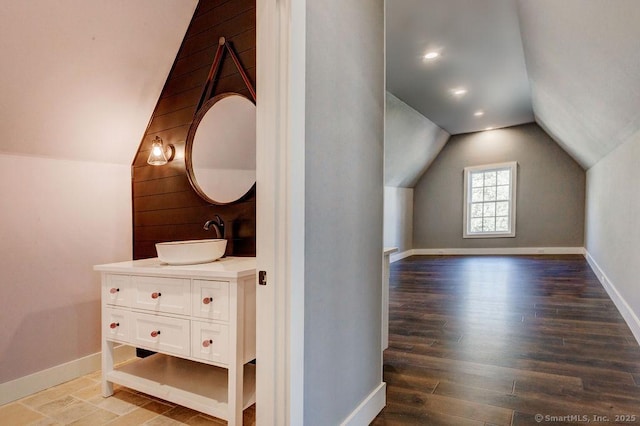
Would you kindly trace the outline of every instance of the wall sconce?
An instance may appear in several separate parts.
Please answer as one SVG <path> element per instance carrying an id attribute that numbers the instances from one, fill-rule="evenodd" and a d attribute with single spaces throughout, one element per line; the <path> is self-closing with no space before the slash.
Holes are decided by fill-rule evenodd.
<path id="1" fill-rule="evenodd" d="M 163 141 L 160 137 L 156 136 L 152 144 L 151 152 L 147 161 L 149 165 L 159 166 L 167 164 L 169 161 L 173 160 L 175 153 L 175 148 L 171 143 L 165 149 Z"/>

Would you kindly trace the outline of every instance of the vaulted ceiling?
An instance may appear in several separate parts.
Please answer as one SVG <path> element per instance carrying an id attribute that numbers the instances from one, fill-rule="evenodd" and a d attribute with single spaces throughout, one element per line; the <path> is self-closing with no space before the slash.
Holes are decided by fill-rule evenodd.
<path id="1" fill-rule="evenodd" d="M 506 0 L 387 0 L 386 26 L 387 30 L 387 89 L 451 135 L 532 122 L 534 118 L 515 1 Z M 438 56 L 430 59 L 424 57 L 428 53 Z M 474 116 L 475 112 L 482 112 L 483 116 Z M 467 90 L 457 95 L 455 90 Z"/>
<path id="2" fill-rule="evenodd" d="M 640 0 L 519 0 L 519 11 L 523 43 L 532 92 L 533 107 L 537 122 L 585 168 L 590 167 L 640 130 L 640 20 Z"/>
<path id="3" fill-rule="evenodd" d="M 640 0 L 387 0 L 387 90 L 451 134 L 483 130 L 487 127 L 503 127 L 535 120 L 571 155 L 585 168 L 589 168 L 640 130 L 640 51 L 637 47 L 640 34 Z M 430 61 L 423 57 L 426 53 L 435 51 L 440 55 Z M 468 92 L 456 97 L 451 90 L 464 87 Z M 473 114 L 480 110 L 484 113 L 481 117 Z"/>
<path id="4" fill-rule="evenodd" d="M 387 78 L 390 92 L 449 133 L 453 134 L 536 121 L 586 169 L 640 131 L 640 24 L 640 0 L 387 0 Z M 107 1 L 63 0 L 0 1 L 0 50 L 3 59 L 0 74 L 0 152 L 130 164 L 196 6 L 198 0 L 115 0 Z M 441 56 L 431 63 L 422 58 L 428 50 L 437 50 Z M 449 90 L 464 86 L 468 92 L 458 99 Z M 485 113 L 480 119 L 472 114 L 480 109 Z M 437 137 L 429 143 L 443 144 Z"/>
<path id="5" fill-rule="evenodd" d="M 0 53 L 3 57 L 0 72 L 0 152 L 77 160 L 131 164 L 196 6 L 198 0 L 113 0 L 105 1 L 65 0 L 61 1 L 39 0 L 17 1 L 0 1 Z"/>

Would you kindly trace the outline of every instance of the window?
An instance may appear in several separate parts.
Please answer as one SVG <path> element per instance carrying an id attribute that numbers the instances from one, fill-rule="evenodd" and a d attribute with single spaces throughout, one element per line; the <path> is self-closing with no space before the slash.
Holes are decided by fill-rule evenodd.
<path id="1" fill-rule="evenodd" d="M 464 168 L 464 197 L 465 201 L 464 210 L 464 227 L 463 238 L 515 237 L 517 162 L 504 163 L 470 167 Z"/>

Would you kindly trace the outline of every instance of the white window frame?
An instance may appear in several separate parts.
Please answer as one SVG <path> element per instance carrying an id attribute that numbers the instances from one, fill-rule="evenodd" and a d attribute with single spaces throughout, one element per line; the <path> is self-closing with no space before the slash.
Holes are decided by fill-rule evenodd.
<path id="1" fill-rule="evenodd" d="M 517 161 L 508 162 L 466 167 L 464 168 L 464 206 L 463 229 L 463 238 L 493 238 L 516 237 L 516 216 L 517 174 Z M 475 172 L 486 172 L 496 170 L 505 170 L 510 169 L 510 176 L 509 221 L 510 227 L 509 231 L 473 233 L 470 232 L 471 196 L 471 174 Z"/>

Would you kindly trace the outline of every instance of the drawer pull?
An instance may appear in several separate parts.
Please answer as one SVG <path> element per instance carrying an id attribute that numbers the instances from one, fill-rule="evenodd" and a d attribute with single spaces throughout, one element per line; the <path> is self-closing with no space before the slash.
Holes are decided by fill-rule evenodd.
<path id="1" fill-rule="evenodd" d="M 208 304 L 212 302 L 213 302 L 213 297 L 205 297 L 203 300 L 203 304 L 207 305 Z"/>
<path id="2" fill-rule="evenodd" d="M 205 340 L 202 342 L 202 346 L 206 348 L 207 347 L 208 347 L 213 344 L 213 340 L 209 339 L 210 340 Z"/>
<path id="3" fill-rule="evenodd" d="M 151 298 L 154 299 L 156 299 L 160 297 L 161 295 L 161 293 L 159 292 L 155 292 L 151 294 Z"/>
<path id="4" fill-rule="evenodd" d="M 116 329 L 114 328 L 119 327 L 120 324 L 115 322 L 114 322 L 110 324 L 110 328 L 112 329 Z"/>
<path id="5" fill-rule="evenodd" d="M 156 330 L 158 331 L 153 331 L 150 333 L 151 337 L 155 337 L 154 338 L 161 334 L 160 330 Z"/>
<path id="6" fill-rule="evenodd" d="M 120 291 L 120 289 L 118 288 L 112 288 L 108 291 L 112 294 L 114 294 Z"/>

